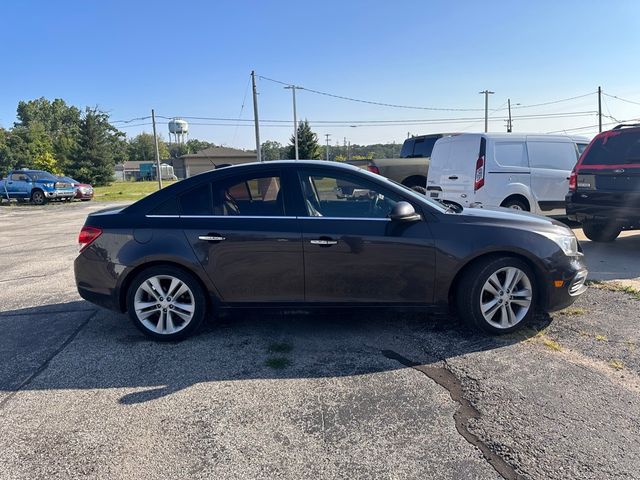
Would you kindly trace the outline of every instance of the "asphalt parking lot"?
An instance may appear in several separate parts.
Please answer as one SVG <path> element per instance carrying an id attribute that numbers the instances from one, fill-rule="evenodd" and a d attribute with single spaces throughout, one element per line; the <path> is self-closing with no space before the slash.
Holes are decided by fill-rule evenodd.
<path id="1" fill-rule="evenodd" d="M 525 332 L 497 338 L 474 334 L 451 318 L 432 319 L 416 313 L 363 312 L 314 314 L 249 312 L 232 314 L 208 325 L 200 335 L 178 344 L 158 344 L 146 339 L 122 316 L 81 301 L 75 290 L 72 267 L 78 232 L 87 213 L 109 205 L 90 202 L 86 204 L 1 207 L 0 217 L 0 479 L 67 478 L 368 478 L 385 479 L 424 478 L 453 479 L 546 478 L 571 479 L 640 478 L 640 336 L 637 294 L 621 289 L 640 281 L 640 233 L 628 233 L 609 246 L 583 242 L 593 280 L 625 282 L 596 284 L 572 308 L 539 318 Z"/>

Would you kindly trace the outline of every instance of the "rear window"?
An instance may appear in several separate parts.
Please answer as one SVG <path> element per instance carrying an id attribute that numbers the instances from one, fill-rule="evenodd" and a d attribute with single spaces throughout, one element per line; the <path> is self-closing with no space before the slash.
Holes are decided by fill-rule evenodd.
<path id="1" fill-rule="evenodd" d="M 519 167 L 528 167 L 528 163 L 525 151 L 525 146 L 524 142 L 497 142 L 494 148 L 495 160 L 500 166 Z"/>
<path id="2" fill-rule="evenodd" d="M 211 188 L 209 183 L 205 183 L 188 191 L 179 197 L 180 210 L 182 215 L 213 215 Z"/>
<path id="3" fill-rule="evenodd" d="M 424 138 L 420 137 L 406 139 L 404 143 L 400 154 L 401 158 L 426 158 L 431 156 L 435 143 L 441 137 L 428 137 Z"/>
<path id="4" fill-rule="evenodd" d="M 582 160 L 581 165 L 611 165 L 634 164 L 640 164 L 640 132 L 635 131 L 631 132 L 614 132 L 602 137 L 596 138 L 593 142 L 586 155 Z"/>
<path id="5" fill-rule="evenodd" d="M 413 139 L 408 139 L 404 141 L 401 151 L 400 156 L 402 158 L 406 158 L 410 157 L 413 153 L 414 146 L 415 142 L 416 141 L 412 138 Z"/>

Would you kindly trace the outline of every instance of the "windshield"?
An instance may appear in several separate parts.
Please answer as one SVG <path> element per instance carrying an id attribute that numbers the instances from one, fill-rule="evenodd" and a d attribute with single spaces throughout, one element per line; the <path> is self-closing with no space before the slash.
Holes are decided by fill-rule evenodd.
<path id="1" fill-rule="evenodd" d="M 41 171 L 29 171 L 28 173 L 30 177 L 34 180 L 45 180 L 58 181 L 58 178 L 51 174 L 47 172 Z"/>
<path id="2" fill-rule="evenodd" d="M 415 198 L 427 203 L 432 207 L 436 209 L 442 213 L 446 213 L 450 210 L 445 206 L 439 202 L 436 201 L 429 198 L 425 195 L 418 192 L 396 181 L 382 176 L 377 174 L 371 173 L 365 170 L 359 170 L 363 173 L 372 177 L 377 181 L 381 181 L 386 182 L 393 185 L 402 187 L 404 191 L 409 193 Z"/>

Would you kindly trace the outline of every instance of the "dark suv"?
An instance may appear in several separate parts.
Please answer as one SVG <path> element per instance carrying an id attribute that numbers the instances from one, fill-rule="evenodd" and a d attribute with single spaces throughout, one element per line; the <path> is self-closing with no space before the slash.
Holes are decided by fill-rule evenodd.
<path id="1" fill-rule="evenodd" d="M 595 137 L 581 156 L 571 175 L 569 185 L 570 191 L 566 198 L 567 213 L 570 219 L 581 222 L 586 236 L 595 242 L 607 242 L 615 240 L 622 230 L 640 229 L 640 123 L 631 125 L 620 125 L 609 131 L 601 133 Z"/>

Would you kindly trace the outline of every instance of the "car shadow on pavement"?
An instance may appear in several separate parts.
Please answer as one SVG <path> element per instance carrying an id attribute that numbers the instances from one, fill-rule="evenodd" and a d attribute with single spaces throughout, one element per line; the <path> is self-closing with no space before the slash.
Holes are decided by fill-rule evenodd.
<path id="1" fill-rule="evenodd" d="M 401 312 L 387 309 L 365 310 L 334 310 L 310 313 L 304 311 L 288 312 L 257 310 L 235 311 L 207 323 L 198 334 L 180 342 L 157 342 L 144 337 L 124 315 L 96 308 L 89 303 L 78 301 L 10 311 L 0 312 L 0 327 L 5 333 L 0 339 L 0 407 L 3 396 L 21 390 L 90 389 L 122 389 L 119 404 L 129 405 L 155 400 L 200 383 L 248 380 L 327 378 L 363 375 L 408 368 L 396 358 L 409 359 L 415 365 L 441 364 L 449 358 L 503 347 L 525 340 L 547 326 L 551 320 L 548 315 L 538 315 L 529 327 L 512 335 L 490 336 L 469 330 L 452 317 L 428 317 L 425 313 L 412 311 Z"/>

